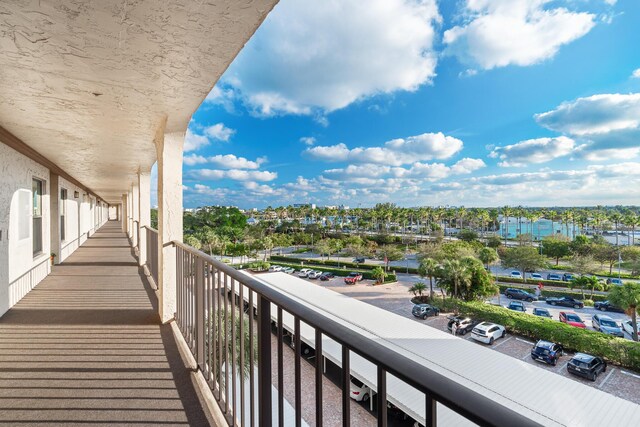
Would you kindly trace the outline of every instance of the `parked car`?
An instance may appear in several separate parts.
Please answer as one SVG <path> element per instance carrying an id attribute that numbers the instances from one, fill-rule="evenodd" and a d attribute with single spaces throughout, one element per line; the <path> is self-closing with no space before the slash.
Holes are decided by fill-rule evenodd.
<path id="1" fill-rule="evenodd" d="M 321 271 L 312 271 L 310 272 L 309 272 L 307 277 L 310 279 L 317 279 L 324 273 Z"/>
<path id="2" fill-rule="evenodd" d="M 312 269 L 304 268 L 300 270 L 298 274 L 298 277 L 305 278 L 307 277 L 309 273 L 313 271 Z"/>
<path id="3" fill-rule="evenodd" d="M 344 280 L 345 284 L 355 284 L 363 278 L 361 273 L 353 272 L 351 272 Z"/>
<path id="4" fill-rule="evenodd" d="M 478 322 L 468 317 L 456 316 L 450 318 L 446 328 L 450 331 L 452 330 L 452 326 L 457 323 L 456 335 L 464 335 L 472 330 L 474 326 L 478 324 Z"/>
<path id="5" fill-rule="evenodd" d="M 560 344 L 549 342 L 550 341 L 539 340 L 534 346 L 531 351 L 531 355 L 532 359 L 546 363 L 555 366 L 560 358 L 563 354 L 563 348 Z"/>
<path id="6" fill-rule="evenodd" d="M 552 318 L 552 316 L 548 310 L 544 308 L 534 308 L 533 310 L 533 314 L 537 316 L 549 318 Z"/>
<path id="7" fill-rule="evenodd" d="M 573 274 L 569 273 L 564 273 L 562 276 L 562 281 L 568 282 L 572 280 L 573 280 Z"/>
<path id="8" fill-rule="evenodd" d="M 624 334 L 621 326 L 620 326 L 610 317 L 606 315 L 600 314 L 595 314 L 592 318 L 592 327 L 596 330 L 604 333 L 608 335 L 611 335 L 619 337 L 624 337 Z"/>
<path id="9" fill-rule="evenodd" d="M 358 258 L 354 258 L 352 262 L 355 263 L 360 264 L 365 262 L 365 258 L 363 257 L 356 257 Z"/>
<path id="10" fill-rule="evenodd" d="M 611 284 L 619 286 L 623 285 L 623 283 L 621 279 L 617 278 L 608 278 L 606 281 L 607 284 Z"/>
<path id="11" fill-rule="evenodd" d="M 439 308 L 435 307 L 428 304 L 415 304 L 412 310 L 412 314 L 416 317 L 420 318 L 425 319 L 430 316 L 439 316 Z"/>
<path id="12" fill-rule="evenodd" d="M 599 357 L 582 353 L 578 353 L 568 362 L 567 369 L 569 373 L 586 378 L 592 381 L 596 381 L 598 374 L 605 372 L 607 366 L 605 361 Z"/>
<path id="13" fill-rule="evenodd" d="M 318 278 L 322 281 L 327 281 L 330 279 L 335 277 L 334 273 L 329 272 L 325 272 Z"/>
<path id="14" fill-rule="evenodd" d="M 271 272 L 277 272 L 282 270 L 284 268 L 281 266 L 277 265 L 273 265 L 271 266 L 270 266 L 268 271 Z"/>
<path id="15" fill-rule="evenodd" d="M 528 302 L 536 301 L 538 299 L 535 295 L 525 291 L 526 290 L 515 288 L 508 288 L 504 291 L 504 295 L 508 298 L 511 299 L 524 300 Z"/>
<path id="16" fill-rule="evenodd" d="M 598 301 L 594 303 L 594 308 L 601 311 L 609 311 L 622 313 L 626 312 L 621 308 L 617 307 L 613 305 L 607 300 L 608 301 Z"/>
<path id="17" fill-rule="evenodd" d="M 547 280 L 549 280 L 562 281 L 562 277 L 558 274 L 553 273 L 549 273 L 548 275 L 547 273 Z"/>
<path id="18" fill-rule="evenodd" d="M 512 271 L 510 274 L 510 278 L 515 279 L 523 279 L 521 272 L 517 271 Z"/>
<path id="19" fill-rule="evenodd" d="M 622 322 L 622 327 L 624 331 L 632 337 L 633 335 L 633 329 L 632 320 L 626 320 Z"/>
<path id="20" fill-rule="evenodd" d="M 562 322 L 572 326 L 584 329 L 586 328 L 584 321 L 576 314 L 572 312 L 559 312 L 559 318 L 560 322 Z"/>
<path id="21" fill-rule="evenodd" d="M 526 308 L 523 302 L 519 301 L 511 301 L 507 307 L 508 309 L 516 311 L 525 312 L 526 312 Z"/>
<path id="22" fill-rule="evenodd" d="M 370 398 L 371 392 L 370 388 L 363 383 L 355 377 L 351 376 L 350 387 L 350 397 L 356 401 L 366 401 Z"/>
<path id="23" fill-rule="evenodd" d="M 539 273 L 530 273 L 531 279 L 538 280 L 543 280 L 543 276 Z"/>
<path id="24" fill-rule="evenodd" d="M 493 344 L 495 340 L 505 337 L 506 333 L 506 330 L 504 326 L 488 322 L 483 322 L 474 327 L 472 331 L 471 335 L 474 340 L 482 342 L 491 345 Z"/>
<path id="25" fill-rule="evenodd" d="M 284 267 L 281 271 L 288 274 L 291 274 L 295 272 L 295 269 L 292 267 Z"/>
<path id="26" fill-rule="evenodd" d="M 580 309 L 584 307 L 584 303 L 571 297 L 550 297 L 546 299 L 547 303 L 553 306 L 558 306 L 571 307 L 576 309 Z"/>

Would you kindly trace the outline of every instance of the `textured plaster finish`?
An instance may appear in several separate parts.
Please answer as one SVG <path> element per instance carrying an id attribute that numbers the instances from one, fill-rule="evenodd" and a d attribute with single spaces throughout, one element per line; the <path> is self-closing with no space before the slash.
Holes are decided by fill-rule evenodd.
<path id="1" fill-rule="evenodd" d="M 184 132 L 193 113 L 231 62 L 278 0 L 238 0 L 204 1 L 173 0 L 157 1 L 125 0 L 119 1 L 85 0 L 8 0 L 0 3 L 0 124 L 86 185 L 110 203 L 120 203 L 120 196 L 136 181 L 138 170 L 148 171 L 156 160 L 153 140 L 158 128 L 165 118 L 167 132 Z"/>
<path id="2" fill-rule="evenodd" d="M 158 160 L 158 227 L 159 237 L 158 241 L 159 249 L 159 304 L 160 316 L 163 323 L 173 319 L 176 307 L 176 252 L 175 247 L 165 244 L 174 240 L 183 241 L 183 216 L 182 167 L 182 159 L 184 139 L 184 133 L 177 132 L 156 136 L 156 145 Z"/>
<path id="3" fill-rule="evenodd" d="M 0 142 L 0 175 L 2 182 L 0 189 L 0 316 L 4 313 L 42 280 L 49 272 L 50 241 L 49 236 L 50 213 L 49 208 L 49 170 Z M 42 217 L 43 249 L 41 255 L 33 257 L 32 202 L 32 181 L 33 177 L 45 180 L 45 188 L 42 200 Z M 19 239 L 19 224 L 20 218 L 24 218 L 26 214 L 29 225 L 29 238 Z M 20 210 L 19 195 L 22 191 L 30 200 L 28 213 Z"/>
<path id="4" fill-rule="evenodd" d="M 150 211 L 151 206 L 150 201 L 150 173 L 139 173 L 138 178 L 139 201 L 140 217 L 140 239 L 141 243 L 139 249 L 139 263 L 141 266 L 146 264 L 147 259 L 146 240 L 146 229 L 141 228 L 146 226 L 150 227 L 151 224 Z"/>
<path id="5" fill-rule="evenodd" d="M 132 242 L 134 247 L 138 246 L 139 224 L 140 213 L 139 202 L 139 193 L 137 179 L 136 182 L 132 185 L 131 189 L 132 209 Z M 134 221 L 138 221 L 137 225 Z"/>

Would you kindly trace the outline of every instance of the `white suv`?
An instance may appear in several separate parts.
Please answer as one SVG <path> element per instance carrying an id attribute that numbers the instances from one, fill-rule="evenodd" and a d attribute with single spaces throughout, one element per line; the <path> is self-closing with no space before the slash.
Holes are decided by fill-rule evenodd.
<path id="1" fill-rule="evenodd" d="M 283 267 L 278 265 L 274 265 L 269 268 L 270 273 L 271 272 L 275 272 L 282 271 Z"/>
<path id="2" fill-rule="evenodd" d="M 309 273 L 313 271 L 312 269 L 304 268 L 303 269 L 302 268 L 298 274 L 298 277 L 302 277 L 303 278 L 307 277 Z"/>
<path id="3" fill-rule="evenodd" d="M 322 274 L 322 272 L 320 271 L 312 271 L 308 273 L 307 277 L 310 279 L 318 279 Z"/>
<path id="4" fill-rule="evenodd" d="M 474 327 L 471 334 L 471 337 L 476 340 L 484 343 L 492 345 L 496 339 L 503 338 L 506 334 L 506 330 L 504 326 L 488 322 L 483 322 Z"/>

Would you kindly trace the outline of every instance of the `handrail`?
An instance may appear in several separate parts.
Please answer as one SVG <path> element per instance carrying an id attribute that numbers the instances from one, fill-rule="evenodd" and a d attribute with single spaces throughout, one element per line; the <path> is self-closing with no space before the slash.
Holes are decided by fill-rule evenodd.
<path id="1" fill-rule="evenodd" d="M 156 233 L 158 233 L 158 230 L 149 226 L 145 225 L 144 225 L 140 227 L 143 228 L 144 228 Z"/>
<path id="2" fill-rule="evenodd" d="M 406 383 L 425 393 L 440 403 L 479 425 L 494 426 L 514 425 L 521 426 L 540 426 L 540 424 L 502 404 L 497 403 L 488 397 L 470 389 L 442 374 L 438 373 L 395 351 L 350 329 L 251 277 L 247 276 L 206 254 L 178 241 L 172 241 L 171 244 L 198 257 L 211 264 L 217 269 L 303 321 L 312 327 L 322 330 L 323 334 L 335 340 L 345 347 L 382 368 Z"/>

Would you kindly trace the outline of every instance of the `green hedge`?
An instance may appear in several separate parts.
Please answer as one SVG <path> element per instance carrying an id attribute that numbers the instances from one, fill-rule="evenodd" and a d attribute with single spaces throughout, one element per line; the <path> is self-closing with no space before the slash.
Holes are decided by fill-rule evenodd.
<path id="1" fill-rule="evenodd" d="M 562 297 L 567 296 L 572 297 L 578 299 L 582 299 L 582 293 L 578 291 L 563 291 L 549 290 L 543 289 L 541 293 L 542 297 Z M 528 288 L 521 287 L 517 286 L 511 286 L 503 284 L 498 284 L 501 294 L 508 288 L 522 289 L 535 295 L 535 290 Z M 607 300 L 607 296 L 605 295 L 594 294 L 592 300 L 595 301 L 603 301 Z M 588 297 L 590 296 L 590 291 L 585 291 L 585 296 Z"/>
<path id="2" fill-rule="evenodd" d="M 543 280 L 528 279 L 525 283 L 524 279 L 512 278 L 508 276 L 496 276 L 496 280 L 500 282 L 512 283 L 532 285 L 533 286 L 537 284 L 537 283 L 541 283 L 546 286 L 563 287 L 568 287 L 568 282 L 543 279 Z"/>
<path id="3" fill-rule="evenodd" d="M 509 332 L 536 340 L 541 339 L 559 343 L 565 348 L 572 351 L 583 352 L 599 356 L 614 363 L 640 372 L 640 343 L 604 334 L 599 332 L 573 327 L 557 321 L 525 313 L 521 313 L 501 307 L 479 302 L 466 302 L 458 301 L 458 307 L 460 312 L 484 321 L 494 322 L 505 326 Z"/>
<path id="4" fill-rule="evenodd" d="M 273 261 L 279 261 L 300 264 L 304 261 L 304 265 L 311 263 L 316 265 L 327 266 L 341 267 L 345 266 L 349 268 L 360 270 L 371 270 L 379 266 L 385 267 L 383 265 L 375 264 L 358 264 L 350 262 L 345 262 L 334 260 L 308 259 L 276 255 L 273 255 L 269 258 Z M 388 270 L 397 273 L 406 273 L 407 269 L 406 267 L 396 266 L 390 266 Z M 408 271 L 411 274 L 418 274 L 418 269 L 410 267 Z"/>
<path id="5" fill-rule="evenodd" d="M 350 272 L 354 271 L 362 273 L 364 279 L 376 280 L 373 276 L 371 271 L 359 269 L 348 269 L 334 268 L 328 267 L 321 265 L 309 264 L 305 263 L 304 267 L 320 270 L 324 272 L 329 272 L 333 273 L 337 276 L 344 277 L 348 276 Z M 274 261 L 272 257 L 271 265 L 278 265 L 282 266 L 296 268 L 298 269 L 302 266 L 298 263 L 290 263 Z M 388 273 L 383 283 L 388 283 L 397 281 L 396 274 Z"/>

